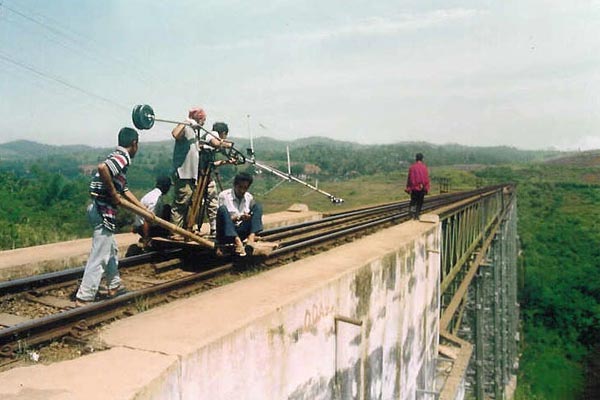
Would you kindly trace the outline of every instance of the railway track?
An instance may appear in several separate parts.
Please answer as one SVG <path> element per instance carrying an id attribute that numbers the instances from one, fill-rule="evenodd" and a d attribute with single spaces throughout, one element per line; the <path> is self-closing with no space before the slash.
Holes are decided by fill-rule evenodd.
<path id="1" fill-rule="evenodd" d="M 408 200 L 326 215 L 323 219 L 262 231 L 261 240 L 278 243 L 279 247 L 268 256 L 237 258 L 217 258 L 211 251 L 189 244 L 157 241 L 156 249 L 146 253 L 121 259 L 120 264 L 121 277 L 129 292 L 114 298 L 107 298 L 104 291 L 100 290 L 99 301 L 76 309 L 72 297 L 83 273 L 82 267 L 0 283 L 0 368 L 14 361 L 24 348 L 29 349 L 65 337 L 82 342 L 93 333 L 93 328 L 103 323 L 144 311 L 154 306 L 209 289 L 222 284 L 219 278 L 237 270 L 267 268 L 327 249 L 408 219 Z M 478 198 L 498 191 L 500 187 L 494 186 L 471 191 L 427 197 L 423 213 L 470 198 Z"/>

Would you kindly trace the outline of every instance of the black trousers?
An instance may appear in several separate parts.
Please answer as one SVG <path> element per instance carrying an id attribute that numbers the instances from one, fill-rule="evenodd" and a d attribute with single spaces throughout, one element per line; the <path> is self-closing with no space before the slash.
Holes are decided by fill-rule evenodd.
<path id="1" fill-rule="evenodd" d="M 415 219 L 419 217 L 424 202 L 424 198 L 427 191 L 421 190 L 423 191 L 411 191 L 411 197 L 409 207 L 409 213 Z"/>

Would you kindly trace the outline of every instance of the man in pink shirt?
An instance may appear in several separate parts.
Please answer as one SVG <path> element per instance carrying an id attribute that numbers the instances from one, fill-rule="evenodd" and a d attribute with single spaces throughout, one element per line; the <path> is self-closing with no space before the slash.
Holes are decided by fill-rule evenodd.
<path id="1" fill-rule="evenodd" d="M 409 216 L 414 219 L 418 219 L 421 211 L 424 200 L 424 196 L 430 191 L 430 182 L 426 165 L 423 162 L 423 153 L 416 153 L 416 162 L 411 165 L 409 169 L 407 183 L 405 191 L 410 194 L 411 198 L 409 206 Z"/>

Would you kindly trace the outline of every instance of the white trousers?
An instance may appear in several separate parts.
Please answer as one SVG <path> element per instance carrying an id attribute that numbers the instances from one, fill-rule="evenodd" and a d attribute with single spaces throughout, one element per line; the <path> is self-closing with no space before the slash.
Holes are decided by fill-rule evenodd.
<path id="1" fill-rule="evenodd" d="M 206 201 L 207 215 L 209 221 L 210 227 L 210 232 L 215 235 L 216 231 L 216 223 L 218 204 L 218 195 L 216 187 L 216 183 L 212 179 L 208 186 Z"/>
<path id="2" fill-rule="evenodd" d="M 118 250 L 116 241 L 113 232 L 105 228 L 102 223 L 102 219 L 94 203 L 87 207 L 89 223 L 94 227 L 92 242 L 92 246 L 90 254 L 86 264 L 81 284 L 76 295 L 78 299 L 85 301 L 92 301 L 95 299 L 102 277 L 105 276 L 108 288 L 112 290 L 118 288 L 121 283 L 118 268 Z"/>

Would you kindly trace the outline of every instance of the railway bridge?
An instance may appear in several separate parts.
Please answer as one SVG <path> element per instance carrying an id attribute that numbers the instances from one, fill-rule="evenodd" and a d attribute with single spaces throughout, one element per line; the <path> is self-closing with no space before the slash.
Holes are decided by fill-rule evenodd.
<path id="1" fill-rule="evenodd" d="M 510 399 L 516 383 L 518 328 L 517 280 L 517 204 L 512 185 L 484 188 L 422 215 L 419 221 L 411 220 L 390 226 L 328 250 L 242 280 L 117 321 L 102 329 L 98 338 L 106 349 L 69 361 L 11 369 L 0 373 L 0 397 L 14 399 L 36 398 L 57 399 L 92 398 L 145 399 L 459 399 L 469 396 L 479 399 Z"/>

